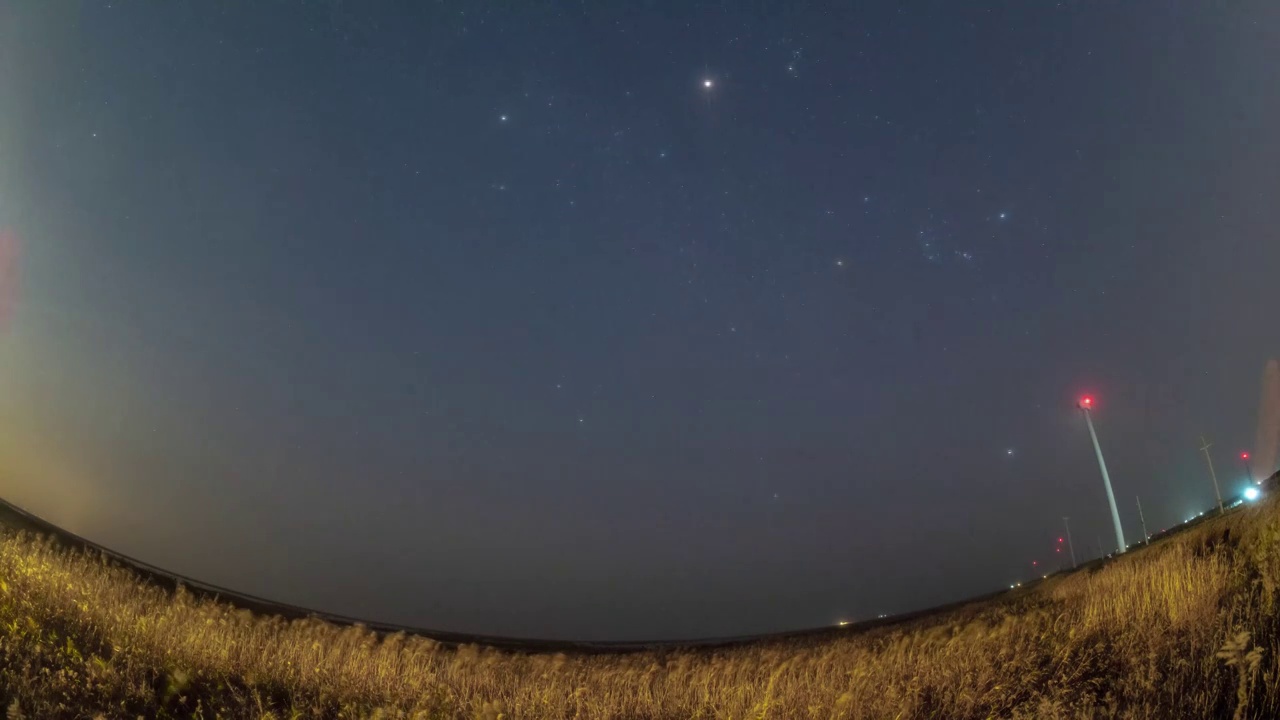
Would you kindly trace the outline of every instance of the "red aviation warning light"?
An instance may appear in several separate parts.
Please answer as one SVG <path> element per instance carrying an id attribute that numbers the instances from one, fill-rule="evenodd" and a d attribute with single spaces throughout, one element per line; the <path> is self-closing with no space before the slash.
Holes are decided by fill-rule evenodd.
<path id="1" fill-rule="evenodd" d="M 1087 395 L 1082 397 L 1079 401 L 1079 407 L 1084 410 L 1089 410 L 1093 409 L 1094 399 L 1092 396 Z"/>

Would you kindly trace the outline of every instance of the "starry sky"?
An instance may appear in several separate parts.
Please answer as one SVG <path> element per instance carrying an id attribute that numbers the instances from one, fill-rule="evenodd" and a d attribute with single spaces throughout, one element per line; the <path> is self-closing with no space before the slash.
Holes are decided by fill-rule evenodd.
<path id="1" fill-rule="evenodd" d="M 1004 587 L 1051 565 L 1065 515 L 1082 559 L 1114 545 L 1104 489 L 1075 397 L 1095 392 L 1097 426 L 1128 536 L 1139 537 L 1138 495 L 1152 533 L 1214 502 L 1198 436 L 1208 436 L 1224 492 L 1245 481 L 1236 453 L 1253 442 L 1262 364 L 1280 351 L 1275 287 L 1280 261 L 1280 5 L 1263 0 L 1230 3 L 392 2 L 141 3 L 4 0 L 0 19 L 0 495 L 122 553 L 223 586 L 353 616 L 455 631 L 575 640 L 697 638 L 795 629 L 916 609 Z"/>

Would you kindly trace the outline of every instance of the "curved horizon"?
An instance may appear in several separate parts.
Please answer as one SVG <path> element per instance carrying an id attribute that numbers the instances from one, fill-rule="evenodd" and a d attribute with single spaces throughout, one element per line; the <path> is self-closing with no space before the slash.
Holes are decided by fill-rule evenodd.
<path id="1" fill-rule="evenodd" d="M 734 636 L 892 614 L 972 596 L 1066 565 L 1056 541 L 1066 515 L 1081 559 L 1103 556 L 1114 530 L 1090 437 L 1074 401 L 1087 389 L 1124 536 L 1164 528 L 1198 512 L 1215 493 L 1198 444 L 1206 436 L 1223 497 L 1249 482 L 1239 454 L 1256 444 L 1257 367 L 1280 352 L 1271 314 L 1280 208 L 1264 190 L 1280 185 L 1280 96 L 1271 91 L 1277 9 L 1259 0 L 1221 6 L 1015 4 L 1000 8 L 951 3 L 924 10 L 880 0 L 843 7 L 657 1 L 653 4 L 419 4 L 132 5 L 105 1 L 0 4 L 0 468 L 4 497 L 77 534 L 183 575 L 304 607 L 499 636 L 597 639 Z"/>

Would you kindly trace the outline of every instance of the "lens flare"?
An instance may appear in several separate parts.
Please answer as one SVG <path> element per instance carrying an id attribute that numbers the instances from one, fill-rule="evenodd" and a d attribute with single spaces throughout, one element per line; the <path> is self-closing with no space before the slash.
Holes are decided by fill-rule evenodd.
<path id="1" fill-rule="evenodd" d="M 18 273 L 17 269 L 19 245 L 16 234 L 8 229 L 0 229 L 0 331 L 7 328 L 17 300 Z"/>

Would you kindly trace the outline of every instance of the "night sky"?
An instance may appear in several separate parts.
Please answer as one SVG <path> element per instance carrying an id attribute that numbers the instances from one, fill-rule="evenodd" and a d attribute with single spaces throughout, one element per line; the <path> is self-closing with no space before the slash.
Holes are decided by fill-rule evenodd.
<path id="1" fill-rule="evenodd" d="M 1245 481 L 1236 454 L 1253 442 L 1262 365 L 1280 350 L 1280 4 L 1272 2 L 970 3 L 560 2 L 3 2 L 0 12 L 0 478 L 0 496 L 127 555 L 222 586 L 339 613 L 446 630 L 547 638 L 634 639 L 706 637 L 793 629 L 916 609 L 1004 587 L 1052 565 L 1065 514 L 1082 558 L 1115 547 L 1103 485 L 1075 397 L 1089 391 L 1127 535 L 1138 538 L 1137 494 L 1153 533 L 1214 502 L 1198 435 L 1208 435 L 1224 493 Z"/>

